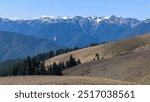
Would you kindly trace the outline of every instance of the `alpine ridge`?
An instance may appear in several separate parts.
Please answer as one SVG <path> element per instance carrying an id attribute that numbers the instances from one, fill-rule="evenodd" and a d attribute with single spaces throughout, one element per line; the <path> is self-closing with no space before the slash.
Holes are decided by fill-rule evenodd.
<path id="1" fill-rule="evenodd" d="M 6 18 L 0 18 L 0 31 L 7 31 L 20 33 L 40 38 L 45 38 L 58 44 L 60 44 L 64 46 L 71 47 L 77 46 L 80 47 L 86 46 L 92 43 L 110 42 L 119 40 L 144 34 L 145 33 L 149 33 L 150 31 L 150 21 L 149 19 L 145 20 L 142 21 L 134 18 L 127 18 L 119 17 L 112 15 L 113 16 L 105 17 L 98 17 L 94 16 L 86 17 L 77 16 L 73 17 L 63 17 L 44 16 L 40 18 L 33 19 L 27 20 L 17 19 L 19 20 L 13 20 Z"/>

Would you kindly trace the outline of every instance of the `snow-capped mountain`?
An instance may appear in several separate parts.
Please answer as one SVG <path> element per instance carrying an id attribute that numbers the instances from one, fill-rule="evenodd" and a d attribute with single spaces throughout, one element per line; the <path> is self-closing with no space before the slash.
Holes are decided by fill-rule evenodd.
<path id="1" fill-rule="evenodd" d="M 8 31 L 26 34 L 26 35 L 30 35 L 36 37 L 45 38 L 59 44 L 71 47 L 76 46 L 85 46 L 91 43 L 99 42 L 107 42 L 119 40 L 125 38 L 131 37 L 137 35 L 139 35 L 150 32 L 150 21 L 149 19 L 142 21 L 132 18 L 125 18 L 113 16 L 105 17 L 93 17 L 95 16 L 87 17 L 76 16 L 74 17 L 64 17 L 42 16 L 44 17 L 34 19 L 26 20 L 12 20 L 8 19 L 0 18 L 0 31 Z"/>

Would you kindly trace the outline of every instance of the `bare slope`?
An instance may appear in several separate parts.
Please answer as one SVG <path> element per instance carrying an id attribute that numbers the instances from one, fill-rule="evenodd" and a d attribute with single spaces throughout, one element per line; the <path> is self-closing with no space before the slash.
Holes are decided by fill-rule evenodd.
<path id="1" fill-rule="evenodd" d="M 65 61 L 69 59 L 70 55 L 72 55 L 76 58 L 81 60 L 81 63 L 85 63 L 90 62 L 95 59 L 95 54 L 98 53 L 100 57 L 100 59 L 102 58 L 106 59 L 111 58 L 115 56 L 118 56 L 127 54 L 133 52 L 140 52 L 144 50 L 149 50 L 150 48 L 150 34 L 148 34 L 146 35 L 137 37 L 124 40 L 112 43 L 105 44 L 93 47 L 86 48 L 79 50 L 75 51 L 65 54 L 57 56 L 53 58 L 49 59 L 45 61 L 45 66 L 49 66 L 49 65 L 53 64 L 53 62 L 59 63 L 57 62 Z"/>
<path id="2" fill-rule="evenodd" d="M 106 78 L 114 80 L 119 80 L 133 82 L 143 84 L 150 84 L 150 35 L 148 34 L 146 35 L 137 37 L 120 41 L 112 43 L 110 43 L 98 46 L 92 47 L 87 48 L 72 52 L 55 57 L 46 61 L 46 65 L 50 65 L 52 62 L 57 61 L 55 62 L 63 61 L 67 60 L 71 54 L 75 57 L 78 58 L 80 58 L 82 63 L 84 63 L 84 64 L 68 69 L 63 72 L 65 76 L 78 76 L 93 77 Z M 103 56 L 105 58 L 97 61 L 92 61 L 94 58 L 96 53 L 98 53 L 102 59 Z"/>
<path id="3" fill-rule="evenodd" d="M 82 76 L 95 77 L 108 78 L 118 80 L 122 80 L 126 81 L 135 82 L 143 84 L 150 84 L 150 49 L 149 51 L 145 51 L 136 53 L 133 53 L 126 55 L 115 57 L 110 59 L 102 60 L 97 61 L 84 64 L 68 69 L 63 72 L 65 74 L 63 75 L 78 76 Z"/>
<path id="4" fill-rule="evenodd" d="M 0 85 L 121 85 L 119 84 L 124 85 L 131 85 L 136 83 L 134 83 L 122 81 L 113 80 L 104 78 L 100 78 L 88 77 L 73 77 L 69 76 L 71 77 L 55 76 L 18 76 L 14 77 L 1 77 L 0 80 Z"/>

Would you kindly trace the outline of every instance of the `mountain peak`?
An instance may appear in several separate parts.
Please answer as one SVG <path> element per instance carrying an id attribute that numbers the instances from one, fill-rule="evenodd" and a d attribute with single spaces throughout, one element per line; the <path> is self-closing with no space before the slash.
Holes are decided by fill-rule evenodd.
<path id="1" fill-rule="evenodd" d="M 150 21 L 150 20 L 142 21 L 132 18 L 128 18 L 118 17 L 114 15 L 105 17 L 103 16 L 97 17 L 99 16 L 91 16 L 87 17 L 77 16 L 73 17 L 67 16 L 45 16 L 47 15 L 43 16 L 44 17 L 34 19 L 26 20 L 19 20 L 15 21 L 7 19 L 0 18 L 0 31 L 7 31 L 20 33 L 33 36 L 36 37 L 45 38 L 55 42 L 58 44 L 61 44 L 65 46 L 73 47 L 74 45 L 80 47 L 80 45 L 85 46 L 96 41 L 101 42 L 106 42 L 118 40 L 122 38 L 129 37 L 135 34 L 140 34 L 147 33 L 149 30 L 150 32 L 149 27 L 145 27 L 145 22 L 149 23 Z M 138 30 L 133 30 L 137 27 L 144 27 Z M 83 41 L 79 42 L 81 41 L 79 40 L 85 40 Z M 131 33 L 133 33 L 132 34 L 128 34 Z M 136 32 L 134 33 L 131 32 Z M 89 39 L 88 41 L 86 40 Z"/>
<path id="2" fill-rule="evenodd" d="M 78 21 L 84 21 L 86 22 L 88 20 L 92 22 L 96 22 L 94 23 L 98 24 L 104 21 L 108 23 L 117 24 L 121 24 L 119 25 L 124 24 L 126 24 L 131 22 L 133 23 L 131 24 L 136 23 L 136 25 L 140 22 L 139 20 L 132 18 L 125 18 L 113 15 L 111 16 L 91 16 L 87 17 L 79 16 L 73 16 L 75 17 L 71 16 L 49 16 L 45 15 L 41 17 L 37 17 L 33 19 L 30 19 L 26 20 L 18 18 L 19 17 L 13 18 L 0 18 L 1 21 L 20 21 L 18 22 L 25 21 L 29 21 L 38 20 L 44 22 L 52 23 L 55 22 L 55 23 L 60 22 L 65 22 L 63 21 L 68 22 L 70 22 L 71 19 L 71 22 L 75 20 Z M 145 22 L 149 22 L 149 20 L 145 20 Z"/>

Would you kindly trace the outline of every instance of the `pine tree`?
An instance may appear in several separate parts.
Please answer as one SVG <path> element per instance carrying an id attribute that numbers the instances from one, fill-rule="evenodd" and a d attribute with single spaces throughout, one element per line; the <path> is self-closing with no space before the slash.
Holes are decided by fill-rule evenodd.
<path id="1" fill-rule="evenodd" d="M 71 55 L 69 59 L 70 60 L 66 62 L 66 68 L 69 68 L 77 65 L 77 63 L 74 57 Z"/>
<path id="2" fill-rule="evenodd" d="M 30 56 L 28 56 L 26 60 L 26 66 L 27 64 L 26 69 L 26 75 L 31 75 L 32 74 L 31 61 Z"/>
<path id="3" fill-rule="evenodd" d="M 46 73 L 47 71 L 47 75 L 54 75 L 54 73 L 52 65 L 50 65 L 47 70 Z"/>
<path id="4" fill-rule="evenodd" d="M 41 75 L 46 75 L 46 68 L 44 66 L 44 62 L 41 62 L 41 63 L 38 67 L 36 71 L 36 74 Z"/>
<path id="5" fill-rule="evenodd" d="M 58 71 L 57 73 L 58 69 L 57 71 L 58 66 L 55 61 L 53 64 L 53 69 L 54 75 L 57 75 Z"/>
<path id="6" fill-rule="evenodd" d="M 35 58 L 32 58 L 31 61 L 31 69 L 32 75 L 36 74 L 36 66 L 38 65 Z"/>

